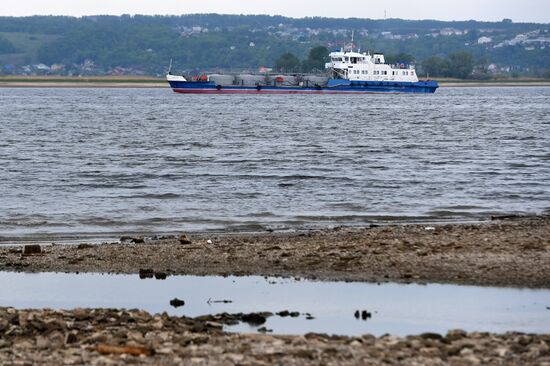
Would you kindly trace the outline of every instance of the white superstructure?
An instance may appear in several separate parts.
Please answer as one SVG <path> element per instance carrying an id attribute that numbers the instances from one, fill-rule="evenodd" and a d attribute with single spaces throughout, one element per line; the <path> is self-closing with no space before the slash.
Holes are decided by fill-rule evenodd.
<path id="1" fill-rule="evenodd" d="M 338 79 L 372 81 L 388 81 L 411 82 L 417 82 L 418 78 L 415 70 L 413 66 L 404 64 L 392 65 L 385 64 L 385 60 L 383 54 L 375 54 L 371 55 L 367 53 L 353 52 L 342 51 L 344 50 L 330 53 L 330 61 L 325 66 L 331 78 Z"/>

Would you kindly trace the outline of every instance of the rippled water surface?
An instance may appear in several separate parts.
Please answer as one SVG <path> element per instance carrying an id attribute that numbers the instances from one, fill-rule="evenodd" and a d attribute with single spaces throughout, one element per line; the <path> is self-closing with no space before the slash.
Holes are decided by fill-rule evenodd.
<path id="1" fill-rule="evenodd" d="M 176 95 L 167 89 L 0 89 L 0 241 L 40 236 L 107 235 L 124 232 L 168 232 L 184 230 L 256 230 L 363 224 L 376 221 L 457 220 L 483 219 L 494 213 L 550 213 L 550 88 L 510 88 L 442 88 L 434 95 L 290 96 L 228 96 Z"/>

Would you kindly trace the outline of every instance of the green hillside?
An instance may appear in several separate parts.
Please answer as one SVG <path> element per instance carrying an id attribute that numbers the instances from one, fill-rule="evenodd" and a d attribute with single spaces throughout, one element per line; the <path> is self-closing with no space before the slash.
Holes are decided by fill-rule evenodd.
<path id="1" fill-rule="evenodd" d="M 58 39 L 61 36 L 36 33 L 6 32 L 0 32 L 0 57 L 1 63 L 25 64 L 40 63 L 38 52 L 41 48 Z M 2 40 L 6 40 L 12 47 L 8 49 L 8 52 L 2 52 Z"/>
<path id="2" fill-rule="evenodd" d="M 302 60 L 306 58 L 310 49 L 316 46 L 324 46 L 332 50 L 350 42 L 353 30 L 355 47 L 365 51 L 378 51 L 389 55 L 406 54 L 412 57 L 423 73 L 422 64 L 428 69 L 443 72 L 444 68 L 430 68 L 430 62 L 453 57 L 448 55 L 459 52 L 468 53 L 471 57 L 474 74 L 514 74 L 530 76 L 545 75 L 550 69 L 550 24 L 500 22 L 478 22 L 474 21 L 446 22 L 430 20 L 416 21 L 393 19 L 389 20 L 313 18 L 296 19 L 277 16 L 258 16 L 199 14 L 180 16 L 91 16 L 79 18 L 54 16 L 18 17 L 0 17 L 0 74 L 115 75 L 162 75 L 165 71 L 171 58 L 177 71 L 255 70 L 260 66 L 273 67 L 281 55 L 289 52 Z"/>

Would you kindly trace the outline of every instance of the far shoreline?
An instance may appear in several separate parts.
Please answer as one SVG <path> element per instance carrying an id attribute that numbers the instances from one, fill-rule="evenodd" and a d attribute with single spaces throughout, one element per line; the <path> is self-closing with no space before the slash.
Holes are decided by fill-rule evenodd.
<path id="1" fill-rule="evenodd" d="M 168 84 L 164 78 L 147 77 L 137 76 L 116 76 L 64 77 L 54 76 L 48 77 L 2 76 L 0 79 L 0 88 L 109 88 L 169 88 Z M 530 79 L 474 80 L 444 79 L 437 79 L 441 88 L 456 87 L 545 87 L 550 86 L 550 80 L 546 79 Z"/>

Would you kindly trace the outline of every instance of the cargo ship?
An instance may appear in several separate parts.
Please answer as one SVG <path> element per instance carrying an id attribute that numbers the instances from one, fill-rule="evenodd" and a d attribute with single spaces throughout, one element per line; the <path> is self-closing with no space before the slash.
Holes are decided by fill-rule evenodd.
<path id="1" fill-rule="evenodd" d="M 438 87 L 437 81 L 431 80 L 419 80 L 414 67 L 404 63 L 386 64 L 383 54 L 373 54 L 342 50 L 329 53 L 329 62 L 325 63 L 326 74 L 322 75 L 298 74 L 272 74 L 268 73 L 248 74 L 204 74 L 193 77 L 172 74 L 169 70 L 167 80 L 174 92 L 179 93 L 226 94 L 359 94 L 382 93 L 434 93 Z"/>

